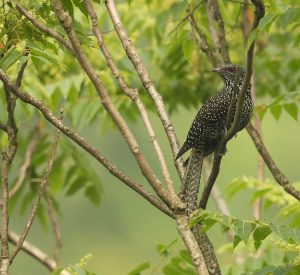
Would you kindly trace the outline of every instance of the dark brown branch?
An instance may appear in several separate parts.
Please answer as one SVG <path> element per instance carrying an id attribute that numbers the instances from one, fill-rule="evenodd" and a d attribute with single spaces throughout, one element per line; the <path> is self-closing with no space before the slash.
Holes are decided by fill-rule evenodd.
<path id="1" fill-rule="evenodd" d="M 300 201 L 300 191 L 299 191 L 291 184 L 287 178 L 279 169 L 264 145 L 258 132 L 250 123 L 246 128 L 248 133 L 250 136 L 255 145 L 257 150 L 260 154 L 273 176 L 277 182 L 279 184 L 283 187 L 285 191 L 291 195 L 299 201 Z"/>
<path id="2" fill-rule="evenodd" d="M 16 245 L 15 249 L 12 254 L 10 259 L 10 263 L 12 263 L 15 257 L 21 249 L 26 238 L 32 225 L 38 209 L 43 196 L 48 184 L 48 179 L 52 169 L 55 159 L 58 144 L 60 135 L 60 130 L 57 130 L 55 140 L 52 146 L 49 158 L 43 178 L 35 199 L 35 200 L 31 213 L 23 232 Z"/>
<path id="3" fill-rule="evenodd" d="M 46 107 L 42 101 L 38 100 L 29 94 L 22 91 L 14 85 L 5 73 L 0 69 L 0 78 L 2 82 L 9 87 L 10 91 L 23 101 L 37 108 L 50 123 L 60 130 L 67 136 L 86 151 L 105 167 L 109 172 L 117 178 L 139 194 L 154 206 L 159 209 L 163 212 L 173 218 L 173 214 L 167 206 L 149 192 L 145 190 L 143 186 L 138 183 L 127 176 L 122 172 L 114 165 L 110 162 L 94 147 L 89 144 L 80 136 L 70 128 L 66 126 Z"/>

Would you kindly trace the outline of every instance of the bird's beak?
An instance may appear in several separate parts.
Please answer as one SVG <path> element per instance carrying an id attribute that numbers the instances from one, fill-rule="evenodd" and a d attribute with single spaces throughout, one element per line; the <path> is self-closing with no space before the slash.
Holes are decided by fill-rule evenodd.
<path id="1" fill-rule="evenodd" d="M 211 72 L 214 72 L 219 73 L 220 69 L 221 68 L 215 68 L 211 70 L 213 71 Z"/>

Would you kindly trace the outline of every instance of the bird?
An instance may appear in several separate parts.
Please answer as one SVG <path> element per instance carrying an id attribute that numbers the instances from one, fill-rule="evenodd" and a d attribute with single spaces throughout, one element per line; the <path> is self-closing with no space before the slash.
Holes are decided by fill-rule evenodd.
<path id="1" fill-rule="evenodd" d="M 218 68 L 213 69 L 214 72 L 218 73 L 224 82 L 224 86 L 222 90 L 203 104 L 192 123 L 188 132 L 185 142 L 178 152 L 175 161 L 192 148 L 192 153 L 186 162 L 188 163 L 183 181 L 183 186 L 179 195 L 187 204 L 186 211 L 189 216 L 197 207 L 197 199 L 199 188 L 203 158 L 216 151 L 221 140 L 224 135 L 230 127 L 234 119 L 234 115 L 236 107 L 235 105 L 231 115 L 228 119 L 228 114 L 233 96 L 236 98 L 242 86 L 242 83 L 245 76 L 245 72 L 243 68 L 234 64 L 228 64 Z M 231 139 L 249 123 L 253 112 L 253 101 L 251 91 L 251 83 L 247 88 L 245 99 L 242 109 L 242 113 L 238 129 L 227 140 Z M 237 94 L 235 90 L 237 84 Z"/>
<path id="2" fill-rule="evenodd" d="M 201 107 L 191 125 L 186 139 L 183 145 L 178 152 L 175 161 L 190 149 L 202 144 L 204 147 L 204 157 L 214 152 L 215 152 L 222 137 L 231 125 L 234 118 L 234 112 L 229 121 L 230 125 L 226 125 L 227 121 L 227 116 L 234 91 L 234 87 L 237 72 L 241 74 L 237 84 L 239 91 L 241 88 L 245 73 L 243 68 L 233 64 L 229 64 L 219 68 L 212 69 L 212 70 L 220 75 L 224 83 L 224 88 L 219 93 L 212 97 Z M 251 91 L 251 84 L 249 84 L 242 110 L 242 114 L 240 123 L 236 133 L 233 134 L 231 138 L 244 128 L 250 121 L 253 111 L 253 101 Z"/>

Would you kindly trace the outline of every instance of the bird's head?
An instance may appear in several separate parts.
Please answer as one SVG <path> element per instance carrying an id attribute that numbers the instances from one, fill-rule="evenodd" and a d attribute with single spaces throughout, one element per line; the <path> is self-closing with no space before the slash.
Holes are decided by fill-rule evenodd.
<path id="1" fill-rule="evenodd" d="M 217 73 L 222 77 L 226 84 L 229 80 L 229 82 L 234 82 L 236 77 L 237 73 L 240 73 L 240 80 L 244 79 L 245 73 L 244 69 L 236 65 L 232 64 L 229 64 L 222 67 L 213 69 L 212 71 Z"/>

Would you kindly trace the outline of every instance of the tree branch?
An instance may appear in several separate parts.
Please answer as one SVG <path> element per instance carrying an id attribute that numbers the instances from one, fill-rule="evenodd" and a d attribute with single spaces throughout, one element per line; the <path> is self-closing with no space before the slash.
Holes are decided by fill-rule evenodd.
<path id="1" fill-rule="evenodd" d="M 40 249 L 31 243 L 25 240 L 22 247 L 22 250 L 35 259 L 47 268 L 48 270 L 54 272 L 57 267 L 57 265 L 55 261 L 48 255 Z M 10 242 L 16 245 L 20 237 L 18 234 L 11 230 L 8 232 L 9 240 Z M 65 269 L 61 271 L 60 275 L 71 275 L 71 273 L 67 270 Z"/>
<path id="2" fill-rule="evenodd" d="M 53 271 L 55 270 L 57 266 L 55 261 L 49 257 L 46 253 L 42 251 L 38 248 L 29 242 L 25 240 L 21 248 L 24 251 L 37 260 L 47 268 L 48 270 Z M 20 237 L 18 234 L 11 230 L 8 232 L 9 240 L 9 241 L 16 245 L 17 244 Z"/>
<path id="3" fill-rule="evenodd" d="M 135 89 L 130 88 L 126 85 L 125 81 L 120 73 L 119 69 L 114 62 L 110 53 L 104 41 L 103 36 L 98 26 L 98 18 L 90 0 L 85 0 L 85 5 L 88 12 L 90 16 L 92 22 L 93 30 L 95 36 L 98 42 L 99 47 L 101 50 L 112 73 L 116 79 L 120 87 L 124 92 L 136 105 L 140 113 L 145 126 L 151 141 L 153 145 L 160 164 L 161 170 L 169 192 L 172 196 L 176 196 L 174 187 L 174 183 L 172 182 L 167 164 L 160 146 L 157 140 L 147 112 L 146 108 L 140 98 L 138 91 Z"/>
<path id="4" fill-rule="evenodd" d="M 52 0 L 53 5 L 56 15 L 66 32 L 73 47 L 75 56 L 91 81 L 95 88 L 101 100 L 104 107 L 113 120 L 120 132 L 123 136 L 137 162 L 142 173 L 148 181 L 157 194 L 166 204 L 172 208 L 184 207 L 179 198 L 172 200 L 163 188 L 160 182 L 155 175 L 140 149 L 140 148 L 134 136 L 130 130 L 126 122 L 113 103 L 104 85 L 92 67 L 83 51 L 72 26 L 72 20 L 68 13 L 63 10 L 60 0 Z"/>
<path id="5" fill-rule="evenodd" d="M 26 238 L 28 234 L 34 220 L 35 216 L 43 196 L 48 184 L 48 179 L 54 163 L 58 144 L 60 135 L 60 130 L 57 130 L 56 136 L 53 144 L 51 150 L 49 159 L 46 168 L 43 179 L 39 188 L 31 213 L 23 232 L 16 245 L 15 249 L 12 254 L 10 259 L 10 263 L 12 263 L 15 257 L 21 249 Z"/>
<path id="6" fill-rule="evenodd" d="M 186 0 L 187 3 L 188 17 L 189 22 L 192 28 L 198 36 L 197 38 L 194 34 L 193 36 L 196 43 L 201 51 L 206 54 L 206 55 L 210 61 L 213 65 L 215 68 L 218 64 L 218 63 L 217 59 L 214 54 L 209 45 L 206 37 L 198 25 L 194 16 L 193 12 L 191 12 L 191 8 L 189 2 Z"/>
<path id="7" fill-rule="evenodd" d="M 113 23 L 115 29 L 126 53 L 128 57 L 134 66 L 143 85 L 146 90 L 154 102 L 156 109 L 158 115 L 161 121 L 167 136 L 172 149 L 173 157 L 175 158 L 179 150 L 179 144 L 172 124 L 169 118 L 161 96 L 154 85 L 151 80 L 148 72 L 140 57 L 138 55 L 121 21 L 117 10 L 115 4 L 113 0 L 106 0 L 105 3 L 111 19 Z M 175 163 L 178 173 L 182 181 L 184 175 L 183 160 Z"/>
<path id="8" fill-rule="evenodd" d="M 21 167 L 19 171 L 19 175 L 17 180 L 13 187 L 11 189 L 9 193 L 9 197 L 11 197 L 15 195 L 22 185 L 26 176 L 26 173 L 31 163 L 32 159 L 33 152 L 35 151 L 37 145 L 39 134 L 37 130 L 38 129 L 34 129 L 33 136 L 27 148 L 25 155 L 24 162 Z"/>
<path id="9" fill-rule="evenodd" d="M 211 31 L 212 37 L 219 54 L 220 58 L 220 65 L 222 65 L 230 63 L 230 58 L 228 48 L 228 43 L 227 43 L 223 19 L 219 9 L 219 5 L 217 0 L 207 0 L 206 3 L 206 9 L 208 17 L 209 24 Z"/>
<path id="10" fill-rule="evenodd" d="M 54 257 L 56 264 L 59 264 L 60 260 L 60 253 L 62 246 L 62 241 L 61 232 L 58 223 L 54 208 L 52 199 L 49 193 L 49 189 L 48 187 L 45 196 L 46 194 L 46 199 L 47 205 L 48 215 L 50 219 L 53 231 L 55 238 L 55 242 Z"/>
<path id="11" fill-rule="evenodd" d="M 300 191 L 299 191 L 291 184 L 290 183 L 286 176 L 281 172 L 273 160 L 262 141 L 260 136 L 257 130 L 250 124 L 248 124 L 247 128 L 246 126 L 247 131 L 255 145 L 257 150 L 260 154 L 273 176 L 277 182 L 277 183 L 283 187 L 285 191 L 291 195 L 299 201 L 300 201 Z"/>
<path id="12" fill-rule="evenodd" d="M 35 98 L 29 94 L 20 90 L 19 88 L 15 86 L 4 72 L 0 68 L 0 78 L 2 82 L 9 87 L 10 91 L 23 101 L 33 106 L 41 112 L 45 118 L 47 120 L 54 126 L 63 132 L 67 136 L 86 151 L 105 167 L 109 172 L 136 192 L 157 208 L 169 216 L 173 217 L 172 211 L 162 202 L 150 193 L 144 189 L 144 187 L 133 180 L 126 175 L 122 172 L 114 165 L 105 158 L 97 149 L 86 142 L 86 141 L 70 128 L 66 126 L 45 106 L 43 102 Z"/>
<path id="13" fill-rule="evenodd" d="M 184 214 L 180 215 L 177 215 L 176 218 L 177 226 L 179 233 L 185 244 L 192 258 L 194 266 L 198 275 L 207 274 L 207 268 L 206 268 L 204 259 L 194 236 L 189 227 L 188 222 L 188 216 Z"/>

